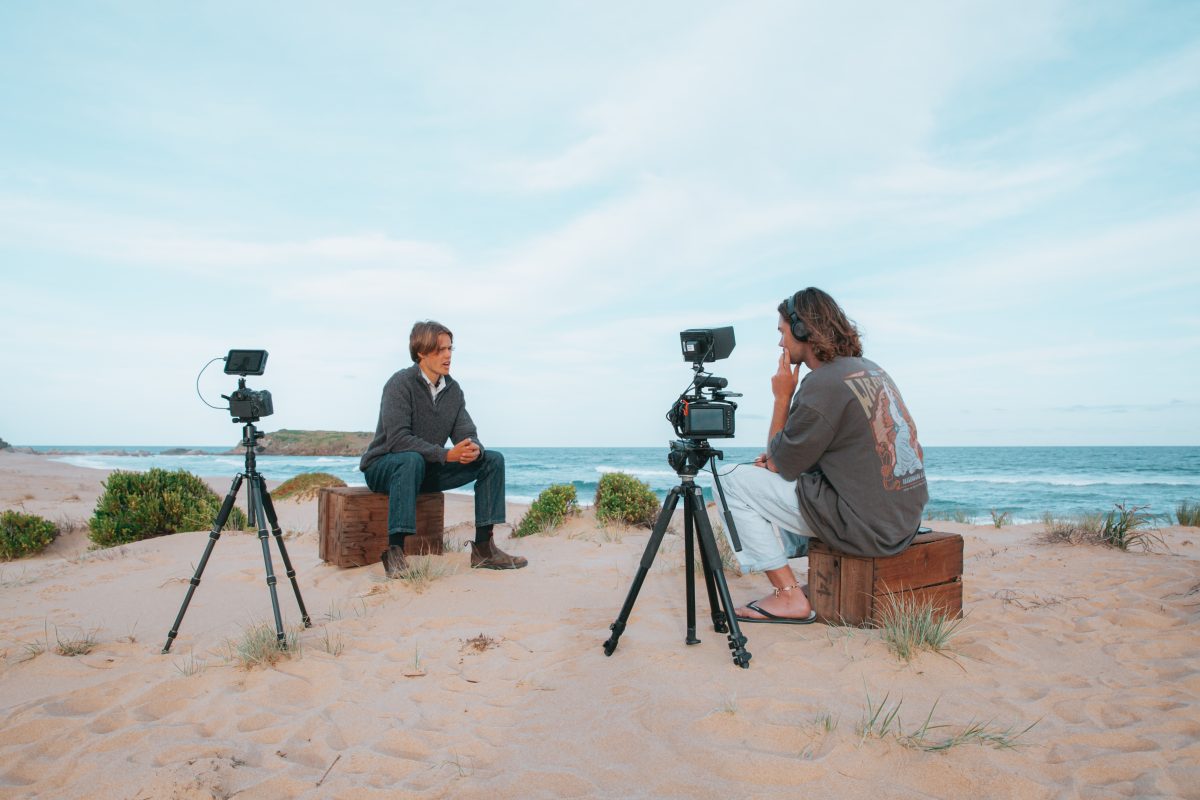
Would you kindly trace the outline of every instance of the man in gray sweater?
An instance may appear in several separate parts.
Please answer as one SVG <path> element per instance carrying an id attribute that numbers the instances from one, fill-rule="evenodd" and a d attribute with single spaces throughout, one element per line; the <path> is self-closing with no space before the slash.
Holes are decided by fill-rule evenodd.
<path id="1" fill-rule="evenodd" d="M 863 358 L 859 331 L 826 292 L 809 287 L 786 299 L 779 307 L 780 357 L 777 372 L 771 379 L 774 404 L 767 448 L 751 468 L 736 468 L 721 481 L 743 548 L 737 557 L 744 571 L 765 572 L 773 588 L 772 594 L 735 611 L 739 621 L 807 624 L 816 617 L 787 560 L 807 553 L 808 537 L 815 536 L 840 552 L 871 557 L 896 555 L 909 545 L 916 534 L 928 496 L 922 453 L 914 423 L 893 380 L 877 364 Z M 796 390 L 801 363 L 810 369 Z"/>
<path id="2" fill-rule="evenodd" d="M 527 566 L 527 559 L 502 552 L 493 541 L 493 525 L 505 523 L 505 472 L 503 454 L 482 447 L 458 382 L 449 376 L 454 336 L 444 325 L 431 321 L 416 322 L 410 335 L 410 354 L 414 365 L 393 374 L 384 387 L 376 434 L 359 463 L 371 491 L 389 494 L 388 548 L 380 555 L 388 578 L 397 578 L 406 568 L 403 539 L 416 531 L 416 502 L 418 493 L 444 491 L 474 482 L 476 531 L 471 554 L 472 568 L 513 569 Z"/>

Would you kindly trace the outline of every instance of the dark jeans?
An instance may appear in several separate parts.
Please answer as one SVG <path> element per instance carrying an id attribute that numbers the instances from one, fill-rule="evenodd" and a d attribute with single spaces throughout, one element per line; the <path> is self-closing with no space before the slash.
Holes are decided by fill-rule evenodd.
<path id="1" fill-rule="evenodd" d="M 390 544 L 403 544 L 403 537 L 416 531 L 416 500 L 419 493 L 438 492 L 463 486 L 474 481 L 475 527 L 505 523 L 505 467 L 502 452 L 486 450 L 479 459 L 469 464 L 449 463 L 442 464 L 426 462 L 420 454 L 414 452 L 388 453 L 370 464 L 364 472 L 367 484 L 372 491 L 389 494 L 388 532 Z"/>

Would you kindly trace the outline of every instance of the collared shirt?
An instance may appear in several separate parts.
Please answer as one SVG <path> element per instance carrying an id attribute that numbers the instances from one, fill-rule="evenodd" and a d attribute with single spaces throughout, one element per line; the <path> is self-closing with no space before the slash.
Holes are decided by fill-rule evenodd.
<path id="1" fill-rule="evenodd" d="M 440 376 L 436 384 L 429 380 L 423 369 L 417 368 L 423 380 L 431 392 L 433 401 L 436 403 L 439 394 L 445 390 L 447 386 L 447 382 L 445 381 L 443 376 Z"/>

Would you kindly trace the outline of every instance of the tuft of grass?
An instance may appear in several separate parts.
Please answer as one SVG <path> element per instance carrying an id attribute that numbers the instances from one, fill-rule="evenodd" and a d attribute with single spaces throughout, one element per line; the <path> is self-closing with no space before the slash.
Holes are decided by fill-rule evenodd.
<path id="1" fill-rule="evenodd" d="M 902 735 L 899 716 L 902 700 L 897 701 L 894 707 L 888 708 L 890 693 L 886 694 L 882 701 L 877 705 L 873 702 L 868 691 L 867 696 L 867 707 L 856 728 L 856 732 L 860 737 L 860 741 L 864 741 L 868 738 L 877 738 L 881 739 L 894 732 L 898 737 Z"/>
<path id="2" fill-rule="evenodd" d="M 21 661 L 32 660 L 46 651 L 46 642 L 42 640 L 34 640 L 33 642 L 21 642 L 22 652 L 22 656 Z"/>
<path id="3" fill-rule="evenodd" d="M 256 666 L 264 666 L 273 665 L 286 658 L 298 657 L 300 653 L 300 640 L 296 631 L 285 631 L 284 641 L 280 642 L 273 626 L 265 622 L 255 623 L 244 629 L 240 638 L 226 642 L 231 660 L 236 661 L 243 669 L 250 669 Z"/>
<path id="4" fill-rule="evenodd" d="M 825 712 L 815 716 L 812 721 L 813 728 L 820 733 L 825 734 L 829 734 L 836 730 L 839 720 L 833 716 L 832 712 Z"/>
<path id="5" fill-rule="evenodd" d="M 465 640 L 459 652 L 468 652 L 481 653 L 499 646 L 500 641 L 493 637 L 480 633 L 478 636 Z"/>
<path id="6" fill-rule="evenodd" d="M 1045 544 L 1090 544 L 1107 546 L 1126 551 L 1134 547 L 1148 552 L 1156 545 L 1163 545 L 1163 540 L 1151 526 L 1154 516 L 1145 512 L 1147 506 L 1127 505 L 1118 502 L 1108 514 L 1093 513 L 1074 518 L 1057 518 L 1047 512 L 1043 517 L 1043 531 L 1035 537 Z"/>
<path id="7" fill-rule="evenodd" d="M 331 474 L 322 472 L 302 473 L 281 483 L 271 494 L 275 500 L 286 499 L 304 500 L 314 498 L 318 495 L 321 488 L 332 487 L 345 487 L 346 483 L 341 479 Z"/>
<path id="8" fill-rule="evenodd" d="M 1183 526 L 1200 527 L 1200 502 L 1195 503 L 1185 500 L 1176 505 L 1176 518 L 1177 524 Z"/>
<path id="9" fill-rule="evenodd" d="M 174 662 L 175 667 L 184 677 L 190 677 L 199 674 L 205 670 L 207 665 L 204 660 L 196 658 L 194 652 L 190 651 L 182 662 Z"/>
<path id="10" fill-rule="evenodd" d="M 409 668 L 403 673 L 405 677 L 421 677 L 426 676 L 427 672 L 422 659 L 419 647 L 419 643 L 414 643 L 413 657 Z"/>
<path id="11" fill-rule="evenodd" d="M 994 527 L 999 529 L 1012 523 L 1012 513 L 1009 511 L 999 511 L 995 509 L 991 509 L 990 513 Z"/>
<path id="12" fill-rule="evenodd" d="M 735 715 L 739 712 L 736 693 L 722 698 L 720 705 L 718 709 L 720 713 L 732 715 Z"/>
<path id="13" fill-rule="evenodd" d="M 1009 749 L 1025 744 L 1019 740 L 1039 723 L 1040 719 L 1019 730 L 1013 725 L 1002 727 L 995 725 L 992 720 L 980 721 L 972 720 L 953 731 L 954 726 L 933 723 L 933 717 L 938 701 L 934 703 L 921 725 L 911 732 L 905 733 L 900 716 L 902 700 L 896 701 L 895 705 L 889 708 L 888 703 L 890 695 L 886 695 L 877 706 L 867 692 L 867 707 L 858 725 L 857 731 L 863 742 L 868 738 L 880 739 L 890 736 L 906 748 L 928 752 L 944 751 L 960 745 L 975 743 L 1001 749 Z M 932 732 L 940 729 L 952 729 L 948 736 L 935 738 Z"/>
<path id="14" fill-rule="evenodd" d="M 1036 535 L 1037 540 L 1047 544 L 1068 544 L 1072 545 L 1096 541 L 1102 523 L 1099 515 L 1095 514 L 1069 518 L 1054 517 L 1049 511 L 1043 515 L 1043 531 Z"/>
<path id="15" fill-rule="evenodd" d="M 910 662 L 922 649 L 941 654 L 950 649 L 950 643 L 962 620 L 958 618 L 949 618 L 944 611 L 928 600 L 923 600 L 910 593 L 893 593 L 886 596 L 883 601 L 877 626 L 886 645 L 901 661 Z"/>
<path id="16" fill-rule="evenodd" d="M 429 556 L 410 556 L 406 558 L 407 567 L 399 574 L 399 579 L 416 592 L 421 593 L 435 581 L 454 573 L 453 567 L 441 560 L 435 560 Z"/>
<path id="17" fill-rule="evenodd" d="M 1147 529 L 1152 519 L 1151 515 L 1145 513 L 1146 506 L 1128 506 L 1119 502 L 1105 517 L 1099 532 L 1099 543 L 1125 551 L 1135 546 L 1145 551 L 1151 550 L 1154 544 L 1162 544 L 1162 539 L 1152 530 Z"/>
<path id="18" fill-rule="evenodd" d="M 64 637 L 56 626 L 56 641 L 55 652 L 62 656 L 73 657 L 90 653 L 97 645 L 96 633 L 98 629 L 87 631 L 82 630 Z"/>
<path id="19" fill-rule="evenodd" d="M 340 634 L 334 633 L 329 630 L 328 626 L 323 626 L 321 639 L 319 641 L 320 648 L 325 652 L 335 657 L 339 656 L 344 650 L 344 643 Z"/>
<path id="20" fill-rule="evenodd" d="M 542 491 L 531 505 L 529 510 L 512 531 L 512 536 L 517 537 L 549 533 L 557 529 L 566 518 L 580 513 L 575 485 L 569 484 L 553 484 Z"/>

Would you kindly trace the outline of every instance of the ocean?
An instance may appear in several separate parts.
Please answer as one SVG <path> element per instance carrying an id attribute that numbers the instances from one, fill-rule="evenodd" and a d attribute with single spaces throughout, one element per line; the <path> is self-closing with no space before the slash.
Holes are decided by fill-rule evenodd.
<path id="1" fill-rule="evenodd" d="M 1039 521 L 1046 512 L 1062 517 L 1113 510 L 1114 504 L 1138 505 L 1165 523 L 1182 501 L 1200 502 L 1200 447 L 929 447 L 924 450 L 931 497 L 926 516 L 991 523 L 993 513 L 1009 512 L 1013 523 Z M 602 473 L 621 470 L 646 482 L 661 497 L 680 480 L 666 462 L 666 445 L 660 448 L 499 448 L 506 456 L 508 500 L 528 503 L 552 483 L 574 484 L 580 503 L 591 503 Z M 49 457 L 80 467 L 142 471 L 152 468 L 183 469 L 202 476 L 233 476 L 244 468 L 244 456 L 222 453 L 229 448 L 203 447 L 201 455 L 163 455 L 167 447 L 33 447 L 35 451 L 73 451 Z M 351 485 L 364 485 L 357 458 L 257 456 L 257 468 L 268 480 L 283 480 L 306 472 L 329 472 Z M 727 448 L 724 460 L 716 461 L 720 474 L 755 459 L 758 448 Z M 707 470 L 697 480 L 711 497 L 711 478 Z M 140 454 L 114 454 L 114 450 Z"/>

